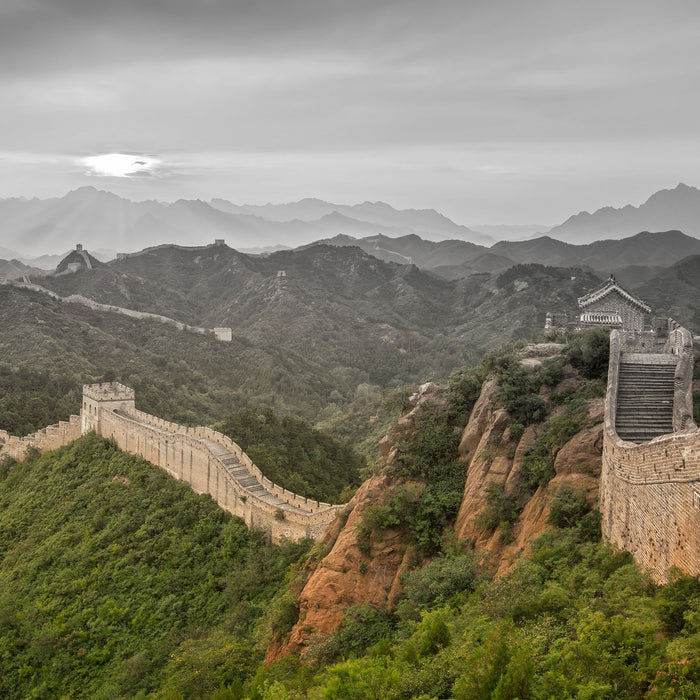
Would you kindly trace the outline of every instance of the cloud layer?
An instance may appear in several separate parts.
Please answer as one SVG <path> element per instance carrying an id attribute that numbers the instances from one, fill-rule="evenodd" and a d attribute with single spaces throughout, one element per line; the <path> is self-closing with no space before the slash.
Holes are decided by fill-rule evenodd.
<path id="1" fill-rule="evenodd" d="M 533 218 L 553 222 L 579 208 L 639 201 L 656 188 L 700 180 L 700 168 L 690 154 L 700 146 L 697 115 L 700 104 L 700 11 L 695 3 L 682 1 L 663 6 L 650 0 L 587 3 L 503 0 L 493 2 L 339 1 L 121 0 L 117 3 L 88 0 L 13 0 L 0 6 L 0 88 L 6 108 L 0 111 L 0 152 L 66 154 L 75 159 L 112 152 L 156 154 L 164 163 L 160 182 L 140 184 L 142 196 L 218 196 L 255 201 L 311 195 L 343 200 L 391 198 L 399 206 L 437 206 L 463 221 L 520 221 Z M 62 179 L 53 171 L 25 178 L 0 160 L 0 195 L 21 194 L 30 180 L 39 194 L 58 194 L 81 183 L 84 171 L 67 168 Z M 133 184 L 123 182 L 122 194 L 139 195 Z"/>

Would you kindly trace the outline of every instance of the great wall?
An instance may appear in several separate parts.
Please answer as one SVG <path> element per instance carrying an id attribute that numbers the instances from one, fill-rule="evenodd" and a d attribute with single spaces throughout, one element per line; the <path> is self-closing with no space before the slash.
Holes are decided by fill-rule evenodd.
<path id="1" fill-rule="evenodd" d="M 673 567 L 692 575 L 700 575 L 700 431 L 692 419 L 692 382 L 693 370 L 692 337 L 689 331 L 669 319 L 666 338 L 663 332 L 627 332 L 613 329 L 611 336 L 599 502 L 604 536 L 621 548 L 631 552 L 638 564 L 658 582 L 666 582 Z"/>
<path id="2" fill-rule="evenodd" d="M 700 575 L 700 431 L 693 419 L 693 339 L 691 333 L 670 319 L 653 319 L 651 330 L 645 328 L 639 316 L 649 308 L 620 288 L 612 276 L 603 288 L 581 299 L 584 325 L 596 325 L 590 320 L 598 314 L 612 325 L 599 496 L 603 536 L 632 555 L 659 584 L 667 581 L 674 567 L 691 575 Z M 133 390 L 118 383 L 85 385 L 81 414 L 20 439 L 0 430 L 0 454 L 23 460 L 30 450 L 47 451 L 63 446 L 91 430 L 113 440 L 124 451 L 142 457 L 188 483 L 196 492 L 210 494 L 223 509 L 244 519 L 248 526 L 266 530 L 273 541 L 311 537 L 319 540 L 342 506 L 320 503 L 292 493 L 268 480 L 239 447 L 227 437 L 207 427 L 183 427 L 135 409 Z"/>
<path id="3" fill-rule="evenodd" d="M 133 389 L 115 382 L 84 386 L 81 415 L 21 438 L 9 436 L 5 431 L 0 431 L 0 456 L 6 455 L 19 460 L 24 459 L 29 450 L 46 451 L 56 449 L 92 430 L 113 441 L 124 451 L 143 458 L 160 467 L 176 478 L 188 482 L 195 492 L 208 494 L 225 510 L 243 519 L 249 527 L 265 530 L 273 542 L 306 538 L 320 539 L 342 506 L 329 504 L 306 498 L 289 491 L 267 479 L 238 445 L 224 435 L 207 427 L 185 427 L 153 416 L 136 409 Z"/>

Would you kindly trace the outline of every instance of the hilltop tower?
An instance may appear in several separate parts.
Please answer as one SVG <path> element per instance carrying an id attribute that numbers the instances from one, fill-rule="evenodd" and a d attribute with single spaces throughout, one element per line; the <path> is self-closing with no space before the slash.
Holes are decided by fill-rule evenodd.
<path id="1" fill-rule="evenodd" d="M 135 410 L 135 393 L 133 389 L 116 382 L 88 385 L 83 385 L 83 403 L 81 413 L 81 424 L 83 434 L 91 430 L 100 433 L 100 409 L 115 410 Z"/>

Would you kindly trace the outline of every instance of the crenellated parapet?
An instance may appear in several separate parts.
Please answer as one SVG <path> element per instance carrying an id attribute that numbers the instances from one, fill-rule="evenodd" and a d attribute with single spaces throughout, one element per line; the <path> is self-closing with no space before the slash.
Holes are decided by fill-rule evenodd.
<path id="1" fill-rule="evenodd" d="M 89 399 L 106 402 L 123 401 L 135 401 L 135 390 L 118 382 L 110 382 L 108 383 L 103 383 L 87 385 L 83 385 L 83 397 Z"/>
<path id="2" fill-rule="evenodd" d="M 76 415 L 71 415 L 67 421 L 60 421 L 56 424 L 50 425 L 32 434 L 21 437 L 11 436 L 4 430 L 0 430 L 0 458 L 7 456 L 20 461 L 24 459 L 32 451 L 37 451 L 41 453 L 59 448 L 82 436 L 81 417 Z"/>
<path id="3" fill-rule="evenodd" d="M 285 489 L 267 479 L 242 449 L 228 437 L 207 427 L 187 427 L 151 415 L 135 409 L 134 390 L 116 382 L 85 386 L 83 394 L 82 424 L 85 431 L 94 430 L 104 437 L 114 440 L 120 449 L 148 460 L 178 479 L 188 482 L 195 492 L 209 494 L 225 510 L 243 519 L 249 527 L 266 530 L 273 542 L 289 539 L 296 540 L 308 537 L 319 540 L 342 506 L 333 505 L 306 498 Z"/>
<path id="4" fill-rule="evenodd" d="M 85 433 L 91 430 L 100 433 L 100 410 L 115 410 L 119 409 L 126 410 L 135 408 L 135 393 L 133 389 L 117 382 L 83 385 L 83 398 L 81 414 L 82 424 L 82 432 Z"/>

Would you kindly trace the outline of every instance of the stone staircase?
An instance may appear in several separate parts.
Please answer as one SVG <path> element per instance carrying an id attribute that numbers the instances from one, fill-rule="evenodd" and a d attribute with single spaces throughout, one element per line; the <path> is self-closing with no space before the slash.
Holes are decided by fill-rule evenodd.
<path id="1" fill-rule="evenodd" d="M 271 505 L 287 509 L 292 507 L 277 496 L 266 489 L 258 480 L 239 460 L 237 456 L 223 446 L 209 439 L 201 439 L 200 441 L 207 446 L 222 463 L 229 474 L 247 491 L 261 500 Z"/>
<path id="2" fill-rule="evenodd" d="M 676 366 L 677 356 L 670 354 L 656 354 L 626 353 L 621 356 L 619 371 L 615 429 L 621 439 L 637 443 L 646 442 L 658 436 L 673 432 L 674 377 Z"/>

